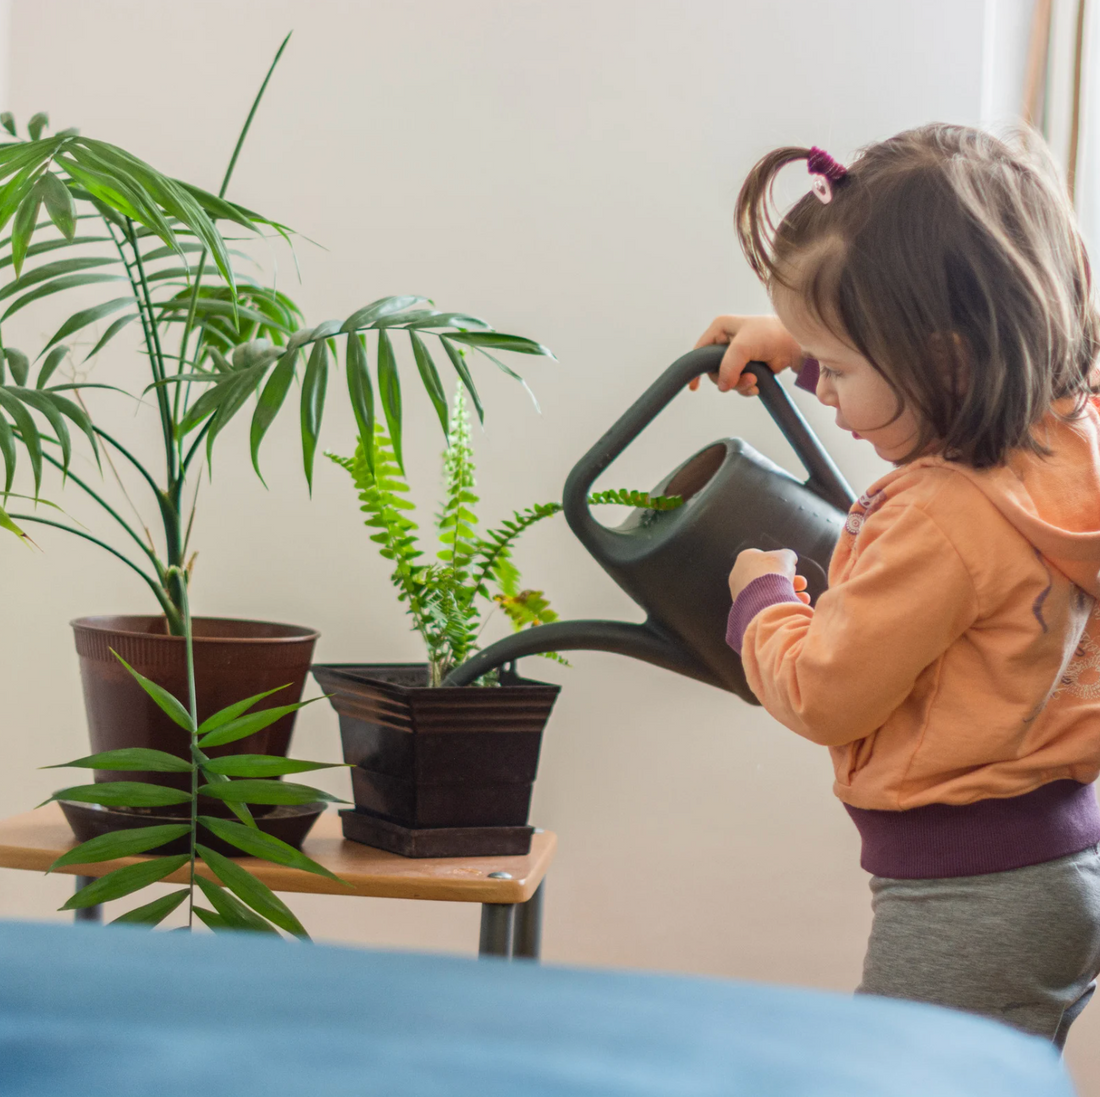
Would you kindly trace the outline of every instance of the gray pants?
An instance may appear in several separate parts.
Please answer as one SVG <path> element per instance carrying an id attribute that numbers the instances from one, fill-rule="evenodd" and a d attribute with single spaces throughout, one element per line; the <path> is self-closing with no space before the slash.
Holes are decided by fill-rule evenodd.
<path id="1" fill-rule="evenodd" d="M 871 877 L 873 921 L 859 992 L 927 1002 L 989 1017 L 1050 1040 L 1061 1049 L 1071 1024 L 1090 999 L 1100 967 L 1100 845 L 1055 860 L 1010 871 L 963 877 L 912 880 Z"/>

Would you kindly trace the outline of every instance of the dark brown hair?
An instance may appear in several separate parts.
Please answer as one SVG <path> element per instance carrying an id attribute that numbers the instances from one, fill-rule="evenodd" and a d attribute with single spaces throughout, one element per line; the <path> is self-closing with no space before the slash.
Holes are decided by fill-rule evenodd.
<path id="1" fill-rule="evenodd" d="M 1089 378 L 1100 347 L 1100 320 L 1092 296 L 1089 264 L 1072 208 L 1039 137 L 1022 133 L 1019 149 L 975 128 L 934 123 L 863 148 L 827 204 L 808 192 L 775 225 L 772 189 L 779 169 L 809 156 L 808 148 L 785 147 L 766 155 L 751 171 L 738 197 L 736 220 L 740 242 L 750 264 L 770 290 L 778 283 L 796 293 L 811 315 L 870 362 L 891 387 L 898 401 L 895 419 L 908 404 L 922 425 L 916 445 L 901 461 L 909 461 L 931 448 L 946 458 L 980 468 L 998 465 L 1018 446 L 1049 457 L 1051 451 L 1031 433 L 1058 399 L 1075 397 L 1072 413 L 1056 415 L 1065 422 L 1080 417 L 1090 394 L 1100 390 Z"/>

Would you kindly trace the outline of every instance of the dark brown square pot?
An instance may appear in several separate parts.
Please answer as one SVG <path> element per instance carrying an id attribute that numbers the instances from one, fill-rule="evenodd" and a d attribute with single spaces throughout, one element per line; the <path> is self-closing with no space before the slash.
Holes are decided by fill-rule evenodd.
<path id="1" fill-rule="evenodd" d="M 542 733 L 561 687 L 517 677 L 498 687 L 427 688 L 427 668 L 424 664 L 368 665 L 314 665 L 312 673 L 338 713 L 345 761 L 351 763 L 356 814 L 379 818 L 406 830 L 523 827 L 527 821 Z"/>

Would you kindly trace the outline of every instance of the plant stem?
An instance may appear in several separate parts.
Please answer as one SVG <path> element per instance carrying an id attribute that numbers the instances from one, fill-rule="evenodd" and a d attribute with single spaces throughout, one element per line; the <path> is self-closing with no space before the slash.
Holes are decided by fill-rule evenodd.
<path id="1" fill-rule="evenodd" d="M 193 651 L 193 632 L 187 592 L 186 576 L 180 574 L 181 607 L 184 629 L 188 691 L 188 702 L 192 725 L 190 736 L 191 742 L 191 787 L 190 854 L 188 909 L 188 928 L 193 929 L 198 806 L 198 781 L 199 763 L 197 704 Z M 170 573 L 180 570 L 172 567 Z"/>

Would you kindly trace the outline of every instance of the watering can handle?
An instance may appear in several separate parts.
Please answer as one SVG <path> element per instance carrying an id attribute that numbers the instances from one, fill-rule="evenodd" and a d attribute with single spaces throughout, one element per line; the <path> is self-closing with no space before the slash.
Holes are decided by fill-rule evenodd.
<path id="1" fill-rule="evenodd" d="M 720 344 L 693 350 L 673 363 L 604 435 L 575 466 L 566 482 L 563 495 L 564 511 L 572 529 L 584 541 L 583 533 L 598 525 L 589 512 L 587 498 L 594 482 L 691 380 L 703 374 L 717 372 L 726 348 Z M 750 362 L 744 369 L 756 376 L 761 400 L 809 473 L 806 486 L 828 502 L 846 513 L 855 501 L 853 492 L 771 370 L 762 362 Z"/>

